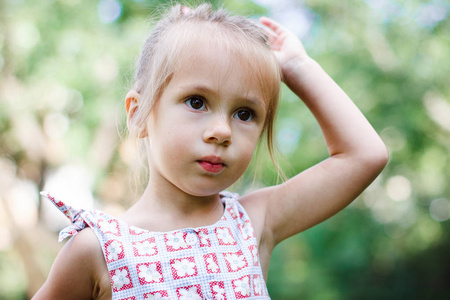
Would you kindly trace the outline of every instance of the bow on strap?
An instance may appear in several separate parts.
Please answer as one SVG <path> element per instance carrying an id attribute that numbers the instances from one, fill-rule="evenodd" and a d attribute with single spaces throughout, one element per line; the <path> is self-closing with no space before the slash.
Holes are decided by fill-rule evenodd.
<path id="1" fill-rule="evenodd" d="M 72 223 L 73 224 L 69 226 L 60 231 L 59 236 L 59 242 L 63 241 L 65 238 L 76 235 L 80 231 L 86 227 L 87 225 L 85 221 L 81 215 L 84 211 L 83 209 L 76 209 L 64 203 L 60 200 L 50 195 L 48 192 L 43 191 L 39 193 L 44 197 L 51 201 L 57 208 L 67 216 Z"/>

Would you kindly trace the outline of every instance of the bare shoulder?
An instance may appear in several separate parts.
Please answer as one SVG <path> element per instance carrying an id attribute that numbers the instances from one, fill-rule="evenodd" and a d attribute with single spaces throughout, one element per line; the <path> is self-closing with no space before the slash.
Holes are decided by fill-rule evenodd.
<path id="1" fill-rule="evenodd" d="M 275 192 L 276 187 L 268 187 L 262 189 L 256 190 L 245 195 L 240 198 L 240 202 L 243 206 L 248 214 L 250 218 L 255 231 L 256 236 L 258 241 L 265 235 L 264 231 L 266 218 L 266 199 L 269 199 L 273 197 Z"/>
<path id="2" fill-rule="evenodd" d="M 107 299 L 110 295 L 104 295 L 110 293 L 109 286 L 109 279 L 106 264 L 103 256 L 101 247 L 93 230 L 89 228 L 86 228 L 70 239 L 64 246 L 56 258 L 46 282 L 33 298 L 38 300 L 41 299 Z"/>
<path id="3" fill-rule="evenodd" d="M 258 249 L 261 266 L 265 277 L 267 280 L 267 276 L 270 259 L 273 249 L 276 244 L 273 233 L 267 225 L 266 227 L 267 209 L 267 199 L 275 198 L 276 186 L 274 187 L 269 187 L 254 191 L 241 197 L 239 202 L 242 204 L 249 216 L 254 229 L 258 245 Z"/>

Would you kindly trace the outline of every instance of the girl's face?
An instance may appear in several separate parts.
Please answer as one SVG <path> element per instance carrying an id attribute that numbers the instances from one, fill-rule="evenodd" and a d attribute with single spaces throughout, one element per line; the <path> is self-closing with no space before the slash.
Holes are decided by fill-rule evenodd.
<path id="1" fill-rule="evenodd" d="M 178 69 L 174 73 L 148 120 L 147 127 L 149 143 L 148 152 L 150 168 L 150 182 L 161 188 L 176 188 L 187 194 L 195 196 L 211 196 L 229 187 L 241 176 L 248 167 L 265 122 L 267 106 L 262 96 L 258 82 L 239 63 L 237 58 L 218 46 L 209 44 L 194 53 L 186 56 Z"/>

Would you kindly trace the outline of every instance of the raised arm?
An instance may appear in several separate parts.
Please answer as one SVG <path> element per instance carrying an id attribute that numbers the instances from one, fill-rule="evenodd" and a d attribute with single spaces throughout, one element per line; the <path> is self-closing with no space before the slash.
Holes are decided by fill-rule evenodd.
<path id="1" fill-rule="evenodd" d="M 260 22 L 271 29 L 270 42 L 282 68 L 283 80 L 286 84 L 306 105 L 317 120 L 323 132 L 330 157 L 322 162 L 299 174 L 280 185 L 260 190 L 248 195 L 244 202 L 253 212 L 257 220 L 255 226 L 269 248 L 288 237 L 304 230 L 330 217 L 345 207 L 361 193 L 379 174 L 387 162 L 388 157 L 385 145 L 370 124 L 356 106 L 340 87 L 332 80 L 319 64 L 308 56 L 298 38 L 273 20 L 263 17 Z"/>

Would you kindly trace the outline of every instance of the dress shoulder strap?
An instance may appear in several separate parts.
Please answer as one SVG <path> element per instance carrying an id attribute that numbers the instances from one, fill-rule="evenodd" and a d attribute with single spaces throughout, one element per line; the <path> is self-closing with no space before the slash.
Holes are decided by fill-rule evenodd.
<path id="1" fill-rule="evenodd" d="M 44 198 L 48 199 L 52 203 L 70 220 L 72 224 L 60 231 L 59 238 L 59 242 L 60 242 L 67 238 L 75 235 L 89 225 L 86 222 L 86 216 L 87 212 L 83 209 L 77 209 L 52 196 L 51 194 L 45 191 L 39 192 Z"/>

